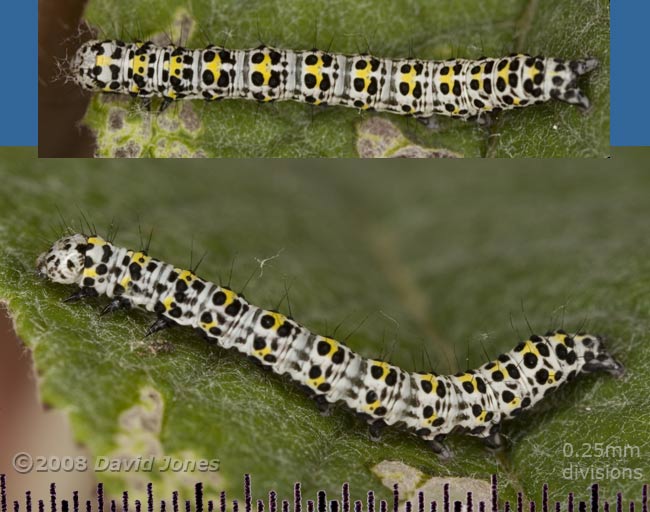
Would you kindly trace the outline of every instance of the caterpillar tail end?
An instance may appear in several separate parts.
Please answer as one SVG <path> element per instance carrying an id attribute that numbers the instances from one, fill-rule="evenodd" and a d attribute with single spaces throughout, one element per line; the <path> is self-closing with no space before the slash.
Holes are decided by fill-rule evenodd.
<path id="1" fill-rule="evenodd" d="M 581 370 L 588 373 L 602 371 L 607 373 L 616 378 L 621 378 L 625 373 L 625 366 L 613 356 L 605 347 L 606 341 L 602 336 L 595 336 L 595 338 L 588 336 L 581 338 L 577 338 L 583 346 L 581 348 L 585 362 Z"/>
<path id="2" fill-rule="evenodd" d="M 585 372 L 603 371 L 611 375 L 616 378 L 622 378 L 625 374 L 625 369 L 624 365 L 611 356 L 603 354 L 600 354 L 598 357 L 586 362 L 583 368 Z"/>
<path id="3" fill-rule="evenodd" d="M 568 103 L 576 105 L 585 111 L 589 109 L 591 104 L 589 99 L 578 86 L 578 78 L 589 73 L 599 66 L 599 61 L 595 58 L 589 57 L 584 59 L 570 61 L 566 62 L 567 72 L 567 76 L 563 85 L 551 92 L 556 92 L 557 98 Z"/>

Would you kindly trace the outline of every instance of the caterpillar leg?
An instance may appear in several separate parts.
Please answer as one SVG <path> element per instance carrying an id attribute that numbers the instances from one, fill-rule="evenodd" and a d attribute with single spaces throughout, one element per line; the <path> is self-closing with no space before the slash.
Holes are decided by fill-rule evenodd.
<path id="1" fill-rule="evenodd" d="M 499 432 L 495 431 L 495 432 L 491 433 L 483 439 L 484 444 L 489 448 L 494 450 L 498 450 L 502 449 L 505 445 L 505 443 Z"/>
<path id="2" fill-rule="evenodd" d="M 174 321 L 166 317 L 160 316 L 147 330 L 145 334 L 145 338 L 155 333 L 165 329 L 170 328 L 177 325 Z"/>
<path id="3" fill-rule="evenodd" d="M 373 441 L 378 441 L 381 439 L 381 435 L 384 429 L 388 425 L 382 420 L 377 420 L 369 423 L 369 429 L 370 439 Z"/>
<path id="4" fill-rule="evenodd" d="M 327 401 L 324 395 L 314 395 L 313 399 L 321 415 L 325 416 L 329 416 L 331 412 L 331 406 L 332 404 Z"/>
<path id="5" fill-rule="evenodd" d="M 442 459 L 449 459 L 453 457 L 453 453 L 448 447 L 443 444 L 443 440 L 445 439 L 445 435 L 439 435 L 432 439 L 427 441 L 428 446 Z"/>
<path id="6" fill-rule="evenodd" d="M 100 316 L 104 316 L 104 315 L 112 313 L 121 309 L 131 309 L 131 302 L 127 299 L 120 297 L 113 299 L 100 313 Z"/>
<path id="7" fill-rule="evenodd" d="M 434 131 L 440 129 L 440 125 L 436 116 L 432 115 L 427 117 L 416 117 L 417 121 L 424 125 L 428 129 Z"/>
<path id="8" fill-rule="evenodd" d="M 142 98 L 141 103 L 142 108 L 146 111 L 149 112 L 151 111 L 152 99 L 151 97 L 144 97 L 146 98 Z"/>
<path id="9" fill-rule="evenodd" d="M 557 59 L 553 59 L 551 69 L 548 70 L 552 75 L 550 97 L 561 100 L 578 106 L 586 110 L 590 107 L 590 101 L 578 87 L 577 82 L 579 77 L 588 73 L 598 66 L 598 60 L 594 58 L 580 59 L 582 60 L 566 61 Z"/>
<path id="10" fill-rule="evenodd" d="M 466 120 L 470 121 L 475 121 L 478 126 L 483 128 L 488 129 L 496 122 L 499 111 L 495 109 L 495 110 L 487 112 L 482 110 L 477 116 L 471 117 Z"/>
<path id="11" fill-rule="evenodd" d="M 98 295 L 96 290 L 93 288 L 80 288 L 80 289 L 65 299 L 62 301 L 66 303 L 75 302 L 86 298 L 95 297 Z"/>
<path id="12" fill-rule="evenodd" d="M 158 111 L 158 113 L 162 113 L 163 112 L 170 106 L 173 101 L 171 98 L 165 97 L 162 102 Z"/>

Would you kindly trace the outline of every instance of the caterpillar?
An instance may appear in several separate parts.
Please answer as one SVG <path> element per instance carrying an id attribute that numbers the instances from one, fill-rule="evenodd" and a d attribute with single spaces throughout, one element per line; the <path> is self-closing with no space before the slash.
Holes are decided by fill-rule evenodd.
<path id="1" fill-rule="evenodd" d="M 364 110 L 384 111 L 426 119 L 435 114 L 470 120 L 488 113 L 536 104 L 556 99 L 587 109 L 591 103 L 577 85 L 578 78 L 597 67 L 598 61 L 593 58 L 571 60 L 516 54 L 501 58 L 461 59 L 438 61 L 410 59 L 380 59 L 367 54 L 347 55 L 316 50 L 296 51 L 263 46 L 246 50 L 230 50 L 214 45 L 201 50 L 172 46 L 158 46 L 151 41 L 128 43 L 117 40 L 91 40 L 81 46 L 71 62 L 73 79 L 84 89 L 142 97 L 149 103 L 154 96 L 162 97 L 161 111 L 176 99 L 218 100 L 228 98 L 244 98 L 262 102 L 290 100 L 317 105 L 341 105 Z"/>
<path id="2" fill-rule="evenodd" d="M 111 299 L 103 313 L 136 307 L 155 313 L 157 318 L 146 331 L 148 335 L 173 326 L 188 326 L 223 348 L 235 349 L 278 374 L 287 374 L 290 379 L 307 389 L 321 411 L 326 412 L 331 404 L 339 401 L 368 420 L 371 437 L 377 438 L 386 425 L 400 425 L 426 441 L 434 452 L 444 458 L 452 456 L 444 441 L 446 434 L 459 432 L 482 438 L 487 446 L 496 449 L 505 445 L 499 430 L 503 421 L 531 408 L 550 392 L 582 373 L 602 371 L 621 377 L 625 368 L 605 348 L 601 337 L 585 333 L 569 334 L 561 330 L 547 332 L 544 336 L 532 335 L 513 349 L 476 369 L 452 375 L 442 375 L 432 372 L 408 372 L 385 361 L 364 358 L 339 341 L 310 332 L 291 318 L 277 312 L 256 307 L 230 289 L 202 279 L 192 271 L 181 269 L 149 256 L 146 252 L 117 247 L 99 236 L 76 233 L 59 239 L 36 260 L 38 275 L 57 283 L 78 285 L 79 289 L 65 301 L 71 301 L 104 295 Z"/>

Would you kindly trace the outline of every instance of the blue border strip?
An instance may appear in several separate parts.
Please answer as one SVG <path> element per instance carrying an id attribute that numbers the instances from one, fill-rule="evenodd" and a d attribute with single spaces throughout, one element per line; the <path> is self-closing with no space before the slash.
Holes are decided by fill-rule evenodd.
<path id="1" fill-rule="evenodd" d="M 610 8 L 611 22 L 611 63 L 610 70 L 611 102 L 611 113 L 610 142 L 612 146 L 650 146 L 650 103 L 647 99 L 648 91 L 650 87 L 650 64 L 648 60 L 648 50 L 650 50 L 650 3 L 646 0 L 611 0 Z"/>
<path id="2" fill-rule="evenodd" d="M 4 64 L 10 66 L 12 70 L 6 70 L 0 84 L 0 91 L 2 119 L 0 126 L 0 146 L 37 146 L 37 89 L 38 71 L 37 38 L 38 0 L 6 1 L 3 6 L 3 21 L 0 31 L 0 47 L 4 49 L 4 55 L 10 59 Z M 10 58 L 15 53 L 18 57 Z M 20 52 L 15 51 L 20 47 Z"/>

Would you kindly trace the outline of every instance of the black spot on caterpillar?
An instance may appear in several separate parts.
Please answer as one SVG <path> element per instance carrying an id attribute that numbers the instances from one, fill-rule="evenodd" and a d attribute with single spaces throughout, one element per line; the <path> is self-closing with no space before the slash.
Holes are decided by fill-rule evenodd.
<path id="1" fill-rule="evenodd" d="M 261 102 L 291 100 L 317 105 L 341 105 L 364 110 L 384 111 L 426 119 L 435 114 L 467 119 L 477 118 L 481 115 L 557 99 L 587 109 L 591 103 L 577 86 L 578 78 L 594 69 L 598 63 L 596 59 L 568 60 L 516 54 L 501 58 L 461 59 L 438 61 L 411 59 L 384 59 L 365 54 L 347 55 L 316 50 L 298 51 L 263 46 L 246 50 L 231 50 L 216 46 L 199 49 L 188 49 L 171 45 L 158 46 L 152 42 L 127 43 L 117 40 L 84 42 L 71 62 L 74 80 L 87 90 L 127 94 L 141 98 L 163 97 L 162 110 L 174 100 L 185 99 L 218 100 L 228 98 L 252 99 Z"/>
<path id="2" fill-rule="evenodd" d="M 504 444 L 499 432 L 502 421 L 531 408 L 550 392 L 582 373 L 604 371 L 616 376 L 623 375 L 624 367 L 607 352 L 600 337 L 586 333 L 570 334 L 560 330 L 548 332 L 544 336 L 532 335 L 513 349 L 476 369 L 453 375 L 439 375 L 435 373 L 409 372 L 383 361 L 364 358 L 340 342 L 311 332 L 292 319 L 277 312 L 256 307 L 228 288 L 203 280 L 191 271 L 178 268 L 149 256 L 144 252 L 117 247 L 100 237 L 75 234 L 60 239 L 37 259 L 37 273 L 57 283 L 76 284 L 80 287 L 67 301 L 102 295 L 112 299 L 103 312 L 110 312 L 123 308 L 138 307 L 157 314 L 157 320 L 148 328 L 147 335 L 175 325 L 192 327 L 206 338 L 225 348 L 234 348 L 279 374 L 286 374 L 294 381 L 307 389 L 321 409 L 339 401 L 368 420 L 373 437 L 386 425 L 401 425 L 428 442 L 434 451 L 444 457 L 451 455 L 443 440 L 450 432 L 459 432 L 482 438 L 489 447 L 498 448 Z"/>

